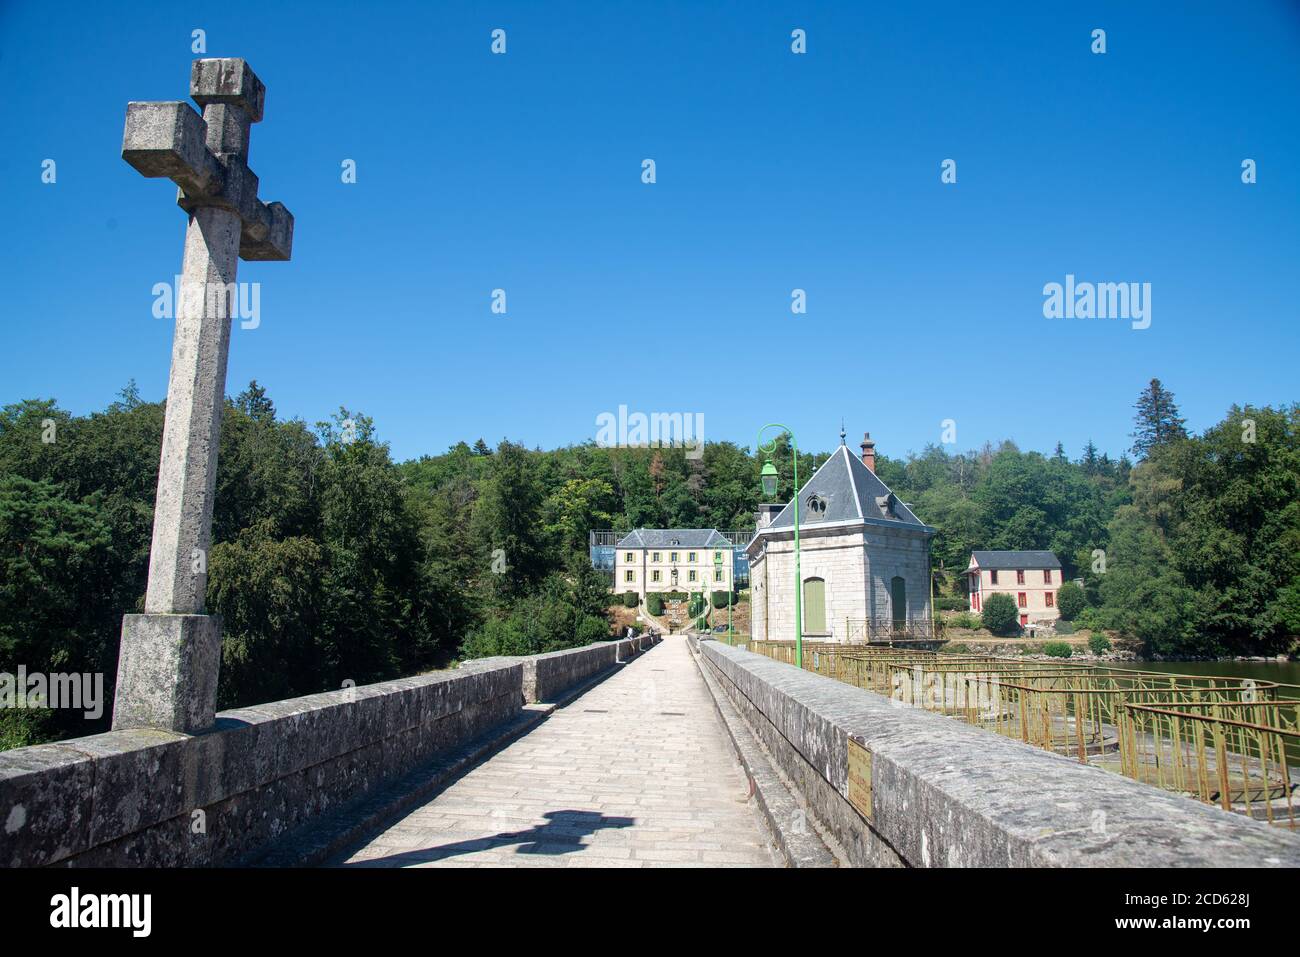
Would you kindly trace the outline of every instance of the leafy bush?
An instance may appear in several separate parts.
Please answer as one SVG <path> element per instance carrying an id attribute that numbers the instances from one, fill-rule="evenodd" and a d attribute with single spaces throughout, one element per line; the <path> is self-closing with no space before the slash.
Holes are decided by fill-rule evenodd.
<path id="1" fill-rule="evenodd" d="M 1070 621 L 1074 621 L 1087 606 L 1087 601 L 1082 588 L 1073 582 L 1065 582 L 1058 590 L 1056 599 L 1061 618 Z"/>
<path id="2" fill-rule="evenodd" d="M 639 606 L 639 597 L 637 593 L 633 591 L 626 591 L 623 597 L 623 603 L 626 608 L 635 608 Z"/>
<path id="3" fill-rule="evenodd" d="M 985 601 L 981 617 L 982 626 L 996 635 L 1006 636 L 1016 633 L 1019 627 L 1018 620 L 1018 609 L 1014 599 L 1007 593 L 995 592 Z"/>
<path id="4" fill-rule="evenodd" d="M 29 706 L 21 708 L 0 708 L 0 751 L 41 743 L 47 737 L 46 725 L 51 714 L 50 709 Z"/>
<path id="5" fill-rule="evenodd" d="M 575 640 L 579 646 L 609 640 L 611 636 L 609 624 L 601 619 L 590 616 L 585 616 L 579 620 L 575 633 Z"/>
<path id="6" fill-rule="evenodd" d="M 711 597 L 712 604 L 715 609 L 722 609 L 727 607 L 729 596 L 731 599 L 731 603 L 734 607 L 735 601 L 734 595 L 726 591 L 714 591 Z"/>
<path id="7" fill-rule="evenodd" d="M 954 628 L 973 630 L 978 630 L 981 626 L 981 619 L 968 612 L 963 612 L 954 616 L 949 620 L 949 624 Z"/>
<path id="8" fill-rule="evenodd" d="M 960 596 L 944 595 L 941 594 L 936 596 L 935 601 L 936 608 L 940 611 L 967 611 L 969 607 L 969 599 L 964 595 Z"/>
<path id="9" fill-rule="evenodd" d="M 1097 631 L 1109 626 L 1105 614 L 1101 609 L 1086 607 L 1078 616 L 1074 622 L 1077 627 Z"/>
<path id="10" fill-rule="evenodd" d="M 650 614 L 656 616 L 662 615 L 664 610 L 664 600 L 662 594 L 657 592 L 649 592 L 647 595 L 647 609 Z"/>
<path id="11" fill-rule="evenodd" d="M 553 575 L 543 582 L 535 594 L 518 600 L 485 620 L 479 627 L 470 631 L 461 647 L 461 656 L 466 659 L 498 655 L 529 655 L 572 648 L 608 639 L 611 627 L 605 618 L 593 613 L 593 605 L 607 600 L 608 592 L 595 602 L 570 587 L 563 576 Z"/>
<path id="12" fill-rule="evenodd" d="M 1062 658 L 1069 658 L 1072 654 L 1072 649 L 1070 645 L 1063 641 L 1048 641 L 1043 644 L 1043 653 L 1051 657 Z"/>
<path id="13" fill-rule="evenodd" d="M 1074 623 L 1062 620 L 1058 620 L 1055 624 L 1054 629 L 1056 634 L 1061 635 L 1071 635 L 1076 633 L 1077 629 Z"/>
<path id="14" fill-rule="evenodd" d="M 516 619 L 510 618 L 494 618 L 486 621 L 466 638 L 461 647 L 461 655 L 467 659 L 504 655 L 527 655 L 531 650 L 527 636 Z"/>
<path id="15" fill-rule="evenodd" d="M 1112 645 L 1109 639 L 1106 635 L 1099 633 L 1093 633 L 1088 640 L 1089 648 L 1094 655 L 1101 655 L 1107 653 L 1112 649 Z"/>

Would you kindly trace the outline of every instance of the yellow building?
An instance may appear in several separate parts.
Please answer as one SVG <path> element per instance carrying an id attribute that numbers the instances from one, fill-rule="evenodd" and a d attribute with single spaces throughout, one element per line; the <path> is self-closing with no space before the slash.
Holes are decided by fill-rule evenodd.
<path id="1" fill-rule="evenodd" d="M 647 592 L 725 592 L 732 588 L 733 562 L 733 546 L 725 536 L 715 529 L 636 529 L 621 539 L 616 546 L 613 589 L 616 593 L 637 592 L 643 602 Z"/>

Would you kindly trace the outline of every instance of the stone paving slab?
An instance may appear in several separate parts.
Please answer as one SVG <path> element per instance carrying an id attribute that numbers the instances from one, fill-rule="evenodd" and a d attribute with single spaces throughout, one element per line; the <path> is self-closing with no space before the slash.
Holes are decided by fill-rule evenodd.
<path id="1" fill-rule="evenodd" d="M 664 867 L 769 867 L 781 863 L 748 792 L 748 784 L 709 692 L 682 637 L 673 635 L 555 713 L 540 725 L 365 842 L 332 861 L 335 866 L 376 867 Z"/>

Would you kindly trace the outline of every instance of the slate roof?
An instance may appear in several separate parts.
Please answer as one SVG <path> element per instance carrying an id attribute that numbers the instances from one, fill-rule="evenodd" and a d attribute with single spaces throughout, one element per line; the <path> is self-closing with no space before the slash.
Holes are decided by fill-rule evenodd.
<path id="1" fill-rule="evenodd" d="M 981 569 L 1059 569 L 1063 567 L 1053 552 L 1045 550 L 978 550 L 972 552 L 972 565 L 977 565 Z"/>
<path id="2" fill-rule="evenodd" d="M 635 529 L 619 541 L 616 547 L 621 548 L 696 548 L 731 547 L 730 541 L 715 529 Z"/>
<path id="3" fill-rule="evenodd" d="M 929 530 L 892 491 L 845 446 L 841 445 L 802 487 L 799 493 L 799 528 L 838 523 L 860 522 L 865 520 L 889 522 Z M 770 524 L 757 532 L 756 537 L 772 532 L 792 528 L 794 520 L 793 502 L 790 502 Z M 811 506 L 814 498 L 825 505 L 824 510 Z"/>

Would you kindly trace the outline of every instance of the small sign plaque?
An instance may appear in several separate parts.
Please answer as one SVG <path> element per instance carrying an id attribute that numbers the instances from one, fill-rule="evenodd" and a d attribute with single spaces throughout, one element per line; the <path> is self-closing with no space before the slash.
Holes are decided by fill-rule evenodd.
<path id="1" fill-rule="evenodd" d="M 872 753 L 851 736 L 848 740 L 847 762 L 848 766 L 847 784 L 848 788 L 848 799 L 851 805 L 868 820 L 872 819 Z"/>

